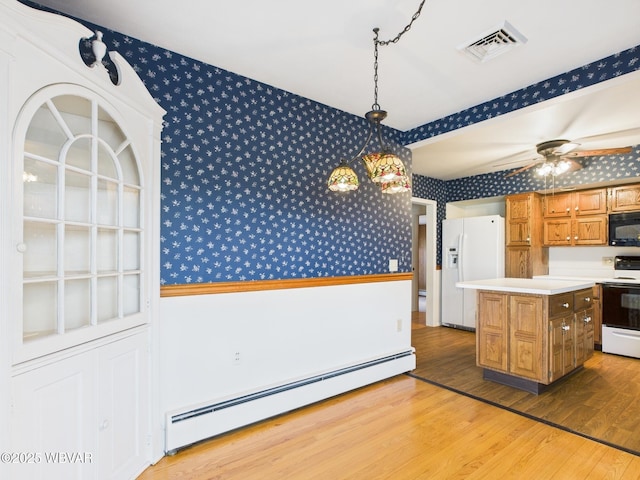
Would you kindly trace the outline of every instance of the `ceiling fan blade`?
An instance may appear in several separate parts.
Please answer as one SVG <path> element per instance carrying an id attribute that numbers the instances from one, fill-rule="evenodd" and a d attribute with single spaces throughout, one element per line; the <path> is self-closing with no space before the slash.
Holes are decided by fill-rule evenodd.
<path id="1" fill-rule="evenodd" d="M 535 162 L 538 158 L 532 158 L 530 154 L 526 159 L 516 159 L 504 161 L 500 161 L 496 163 L 491 164 L 491 168 L 499 168 L 506 169 L 513 165 L 513 169 L 518 164 L 523 165 L 521 164 L 526 163 L 527 165 L 531 162 Z"/>
<path id="2" fill-rule="evenodd" d="M 597 149 L 578 151 L 572 152 L 562 155 L 563 158 L 582 157 L 595 156 L 599 156 L 630 153 L 632 150 L 632 146 L 627 147 L 609 148 L 601 149 Z"/>
<path id="3" fill-rule="evenodd" d="M 564 173 L 574 172 L 583 168 L 583 165 L 579 162 L 571 159 L 567 159 L 563 161 L 566 161 L 570 163 L 569 169 Z"/>
<path id="4" fill-rule="evenodd" d="M 534 162 L 532 163 L 514 171 L 508 174 L 503 178 L 508 178 L 514 176 L 523 172 L 535 166 L 541 162 Z"/>

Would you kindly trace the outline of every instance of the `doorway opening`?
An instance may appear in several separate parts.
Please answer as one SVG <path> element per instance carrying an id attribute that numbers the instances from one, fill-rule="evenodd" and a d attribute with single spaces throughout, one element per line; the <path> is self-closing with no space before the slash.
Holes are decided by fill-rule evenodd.
<path id="1" fill-rule="evenodd" d="M 412 322 L 425 326 L 439 326 L 439 305 L 440 289 L 437 272 L 436 257 L 436 244 L 437 226 L 436 219 L 437 201 L 412 197 L 412 262 L 413 270 L 412 293 Z"/>

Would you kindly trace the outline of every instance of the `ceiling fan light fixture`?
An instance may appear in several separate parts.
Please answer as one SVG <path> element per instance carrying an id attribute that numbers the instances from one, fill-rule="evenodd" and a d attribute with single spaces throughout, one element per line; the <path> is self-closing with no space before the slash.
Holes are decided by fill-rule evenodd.
<path id="1" fill-rule="evenodd" d="M 536 169 L 537 175 L 544 177 L 551 176 L 555 177 L 564 173 L 570 170 L 571 166 L 570 162 L 563 160 L 558 161 L 546 161 Z"/>

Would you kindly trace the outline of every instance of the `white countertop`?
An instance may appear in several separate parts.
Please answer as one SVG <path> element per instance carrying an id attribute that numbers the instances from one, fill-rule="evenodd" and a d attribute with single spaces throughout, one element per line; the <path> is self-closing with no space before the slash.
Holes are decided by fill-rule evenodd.
<path id="1" fill-rule="evenodd" d="M 550 295 L 569 292 L 582 289 L 593 287 L 596 282 L 588 280 L 582 280 L 535 278 L 531 279 L 525 278 L 498 278 L 496 279 L 491 279 L 460 282 L 456 283 L 457 287 L 462 288 L 520 293 Z"/>
<path id="2" fill-rule="evenodd" d="M 592 281 L 595 283 L 617 283 L 636 284 L 640 284 L 640 279 L 636 278 L 638 274 L 635 270 L 626 275 L 606 277 L 598 276 L 589 276 L 567 275 L 542 275 L 532 277 L 536 279 L 565 280 L 588 281 Z"/>

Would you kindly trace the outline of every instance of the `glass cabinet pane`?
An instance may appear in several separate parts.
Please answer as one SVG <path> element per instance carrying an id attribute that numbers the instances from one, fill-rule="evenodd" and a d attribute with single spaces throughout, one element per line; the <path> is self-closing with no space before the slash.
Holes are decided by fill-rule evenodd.
<path id="1" fill-rule="evenodd" d="M 118 155 L 124 183 L 131 185 L 140 185 L 140 177 L 137 162 L 131 146 L 130 144 Z"/>
<path id="2" fill-rule="evenodd" d="M 117 272 L 118 248 L 118 234 L 117 230 L 111 229 L 104 229 L 102 228 L 97 231 L 96 257 L 97 267 L 97 273 L 102 274 L 111 272 L 113 273 Z"/>
<path id="3" fill-rule="evenodd" d="M 58 186 L 57 173 L 58 169 L 56 165 L 25 157 L 23 167 L 23 207 L 24 215 L 28 217 L 35 217 L 53 219 L 57 218 L 57 198 Z"/>
<path id="4" fill-rule="evenodd" d="M 96 223 L 100 225 L 105 225 L 116 226 L 118 223 L 118 187 L 116 183 L 101 179 L 99 179 L 97 183 L 97 198 L 96 215 L 97 213 Z"/>
<path id="5" fill-rule="evenodd" d="M 81 279 L 79 280 L 73 280 L 65 281 L 64 292 L 64 323 L 65 331 L 69 331 L 90 325 L 91 316 L 90 306 L 91 300 L 90 279 Z"/>
<path id="6" fill-rule="evenodd" d="M 98 134 L 99 138 L 107 143 L 112 151 L 117 151 L 122 144 L 126 141 L 126 137 L 121 129 L 108 112 L 107 112 L 102 108 L 98 106 Z"/>
<path id="7" fill-rule="evenodd" d="M 92 142 L 91 138 L 82 137 L 74 141 L 67 152 L 65 159 L 65 164 L 82 169 L 88 172 L 92 171 L 91 164 L 92 166 Z"/>
<path id="8" fill-rule="evenodd" d="M 23 254 L 23 274 L 25 278 L 32 278 L 44 276 L 51 276 L 57 274 L 57 230 L 56 225 L 52 223 L 34 222 L 25 222 L 23 229 L 23 242 L 26 246 L 26 250 Z"/>
<path id="9" fill-rule="evenodd" d="M 57 333 L 57 282 L 44 282 L 38 283 L 23 284 L 23 340 L 27 341 L 33 339 L 43 336 Z"/>
<path id="10" fill-rule="evenodd" d="M 67 126 L 75 136 L 85 134 L 92 134 L 92 106 L 91 101 L 83 97 L 68 95 L 62 95 L 52 99 L 52 102 L 60 114 Z"/>
<path id="11" fill-rule="evenodd" d="M 136 228 L 140 226 L 140 191 L 134 188 L 126 187 L 125 186 L 123 194 L 123 226 L 131 228 Z"/>
<path id="12" fill-rule="evenodd" d="M 123 283 L 123 313 L 125 316 L 140 312 L 140 275 L 136 274 L 134 275 L 125 275 Z"/>
<path id="13" fill-rule="evenodd" d="M 83 329 L 88 329 L 69 338 L 85 341 L 93 339 L 92 327 L 141 312 L 142 270 L 142 212 L 144 195 L 141 185 L 141 175 L 134 149 L 124 132 L 108 112 L 89 99 L 70 95 L 62 95 L 45 102 L 35 113 L 27 130 L 22 158 L 23 238 L 23 341 Z M 39 350 L 41 344 L 32 344 L 31 349 Z M 65 341 L 51 343 L 56 349 Z M 100 333 L 108 330 L 94 328 Z"/>
<path id="14" fill-rule="evenodd" d="M 98 143 L 98 165 L 97 174 L 114 179 L 118 179 L 119 176 L 114 162 L 114 158 L 112 155 L 112 151 L 107 149 L 102 143 Z"/>
<path id="15" fill-rule="evenodd" d="M 87 227 L 67 225 L 65 228 L 64 249 L 64 269 L 65 275 L 89 274 L 91 270 L 91 230 Z"/>
<path id="16" fill-rule="evenodd" d="M 97 279 L 97 321 L 100 323 L 117 318 L 118 318 L 118 288 L 117 277 L 113 276 L 108 277 L 102 277 Z"/>
<path id="17" fill-rule="evenodd" d="M 68 170 L 65 171 L 65 220 L 86 223 L 90 221 L 91 207 L 91 176 Z"/>
<path id="18" fill-rule="evenodd" d="M 52 160 L 58 160 L 62 147 L 69 139 L 62 127 L 45 102 L 38 110 L 32 119 L 26 134 L 24 151 L 28 154 L 34 154 Z"/>
<path id="19" fill-rule="evenodd" d="M 140 234 L 137 232 L 125 231 L 123 237 L 123 267 L 124 271 L 140 270 Z"/>

